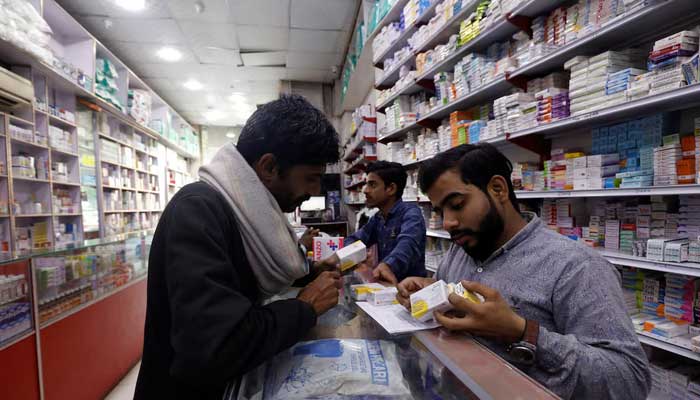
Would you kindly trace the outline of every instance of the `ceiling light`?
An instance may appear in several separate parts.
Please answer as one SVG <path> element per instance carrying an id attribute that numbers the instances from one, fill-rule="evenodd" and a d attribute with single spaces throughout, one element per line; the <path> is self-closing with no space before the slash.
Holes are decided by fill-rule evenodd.
<path id="1" fill-rule="evenodd" d="M 202 14 L 205 10 L 205 4 L 200 1 L 198 1 L 194 3 L 195 8 L 195 12 L 198 14 Z"/>
<path id="2" fill-rule="evenodd" d="M 229 98 L 232 102 L 239 103 L 244 103 L 247 101 L 246 100 L 245 96 L 241 93 L 233 93 Z"/>
<path id="3" fill-rule="evenodd" d="M 146 5 L 144 0 L 116 0 L 116 4 L 121 7 L 127 10 L 132 11 L 139 11 L 144 9 Z"/>
<path id="4" fill-rule="evenodd" d="M 179 61 L 182 57 L 182 53 L 175 48 L 171 47 L 163 47 L 156 52 L 157 56 L 162 59 L 166 61 L 171 62 Z"/>
<path id="5" fill-rule="evenodd" d="M 183 86 L 188 89 L 194 91 L 202 90 L 203 86 L 199 81 L 193 79 L 190 79 L 184 83 Z"/>
<path id="6" fill-rule="evenodd" d="M 233 139 L 237 136 L 236 135 L 235 133 L 231 131 L 226 134 L 226 137 Z"/>

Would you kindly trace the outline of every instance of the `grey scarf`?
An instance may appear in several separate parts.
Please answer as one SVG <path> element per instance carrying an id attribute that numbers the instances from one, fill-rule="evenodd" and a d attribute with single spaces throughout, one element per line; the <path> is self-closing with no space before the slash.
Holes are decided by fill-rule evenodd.
<path id="1" fill-rule="evenodd" d="M 273 196 L 260 180 L 256 173 L 238 151 L 232 142 L 223 146 L 216 154 L 210 163 L 199 169 L 199 178 L 220 192 L 232 208 L 242 237 L 246 255 L 258 282 L 258 286 L 266 298 L 280 293 L 289 288 L 294 281 L 307 275 L 309 271 L 297 242 L 295 233 Z"/>

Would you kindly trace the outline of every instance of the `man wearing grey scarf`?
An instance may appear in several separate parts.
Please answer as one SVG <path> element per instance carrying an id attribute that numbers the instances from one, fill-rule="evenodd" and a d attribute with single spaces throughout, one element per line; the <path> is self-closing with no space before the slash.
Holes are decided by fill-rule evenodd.
<path id="1" fill-rule="evenodd" d="M 143 359 L 134 399 L 221 399 L 228 384 L 303 338 L 316 323 L 316 318 L 337 304 L 340 279 L 338 272 L 321 272 L 309 267 L 284 214 L 293 211 L 310 196 L 319 194 L 324 167 L 339 160 L 339 136 L 324 115 L 300 96 L 285 96 L 257 109 L 243 128 L 237 145 L 230 143 L 223 146 L 209 163 L 199 169 L 200 181 L 186 186 L 169 202 L 157 227 L 149 259 L 148 296 Z M 295 299 L 270 302 L 272 296 L 285 292 L 296 282 L 310 282 Z"/>

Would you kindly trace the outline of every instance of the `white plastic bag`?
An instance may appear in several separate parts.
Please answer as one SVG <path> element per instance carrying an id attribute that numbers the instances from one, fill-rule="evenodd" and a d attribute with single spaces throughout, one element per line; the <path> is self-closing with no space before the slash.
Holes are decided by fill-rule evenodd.
<path id="1" fill-rule="evenodd" d="M 355 340 L 328 339 L 300 343 L 288 350 L 281 353 L 269 363 L 264 388 L 264 400 L 322 398 L 341 398 L 338 396 L 377 396 L 410 397 L 410 391 L 404 382 L 403 375 L 397 359 L 395 345 L 390 342 L 374 340 Z"/>

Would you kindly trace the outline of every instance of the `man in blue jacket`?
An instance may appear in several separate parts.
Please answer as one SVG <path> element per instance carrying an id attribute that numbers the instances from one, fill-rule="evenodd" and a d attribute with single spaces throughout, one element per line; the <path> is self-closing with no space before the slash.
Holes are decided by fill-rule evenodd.
<path id="1" fill-rule="evenodd" d="M 346 245 L 360 240 L 368 247 L 377 244 L 379 265 L 373 271 L 374 279 L 394 284 L 410 276 L 426 276 L 425 261 L 426 227 L 420 207 L 402 202 L 402 198 L 407 179 L 407 175 L 402 165 L 394 162 L 379 161 L 368 165 L 366 183 L 363 191 L 366 196 L 367 208 L 378 208 L 379 212 L 372 217 L 366 225 L 345 240 Z"/>

